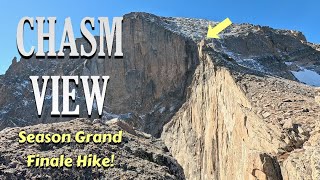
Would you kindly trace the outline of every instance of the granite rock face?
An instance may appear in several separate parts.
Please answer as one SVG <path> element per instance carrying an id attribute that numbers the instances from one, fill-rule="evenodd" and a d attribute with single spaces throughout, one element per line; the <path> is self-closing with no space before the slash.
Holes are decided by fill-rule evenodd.
<path id="1" fill-rule="evenodd" d="M 308 140 L 319 119 L 319 105 L 313 100 L 316 93 L 315 88 L 305 86 L 288 80 L 267 76 L 261 76 L 253 75 L 248 72 L 231 72 L 225 67 L 229 65 L 220 66 L 213 61 L 220 60 L 221 56 L 214 54 L 208 54 L 200 47 L 200 56 L 203 61 L 196 71 L 197 76 L 193 79 L 187 101 L 174 116 L 170 122 L 166 124 L 162 133 L 162 138 L 184 169 L 187 179 L 281 179 L 285 177 L 282 173 L 286 167 L 282 167 L 283 158 L 293 152 L 303 148 L 303 144 Z"/>
<path id="2" fill-rule="evenodd" d="M 232 25 L 221 34 L 221 39 L 205 40 L 208 24 L 215 26 L 216 22 L 186 18 L 172 18 L 160 17 L 145 13 L 131 13 L 124 16 L 123 35 L 124 57 L 120 59 L 111 58 L 73 59 L 23 59 L 14 62 L 4 76 L 0 77 L 0 128 L 20 126 L 71 120 L 71 117 L 50 117 L 51 108 L 50 88 L 46 100 L 44 113 L 40 118 L 36 116 L 36 109 L 31 85 L 29 79 L 29 75 L 110 75 L 110 80 L 107 91 L 104 113 L 100 121 L 104 122 L 116 118 L 122 119 L 127 125 L 120 126 L 130 132 L 141 131 L 152 135 L 158 143 L 163 143 L 180 165 L 173 163 L 175 167 L 182 167 L 184 173 L 161 170 L 160 179 L 166 175 L 175 180 L 177 174 L 183 174 L 182 179 L 313 179 L 319 179 L 319 140 L 320 116 L 319 89 L 314 86 L 320 86 L 320 57 L 319 46 L 308 42 L 301 32 L 289 30 L 278 30 L 267 27 L 244 24 Z M 86 112 L 83 92 L 78 91 L 76 103 L 80 103 L 81 117 L 86 117 Z M 149 178 L 152 170 L 160 171 L 153 165 L 154 169 L 147 172 Z M 3 131 L 18 131 L 17 129 L 4 129 Z M 78 38 L 78 44 L 85 41 Z M 98 118 L 96 113 L 90 119 Z M 148 141 L 152 149 L 154 144 Z M 146 172 L 139 172 L 139 177 Z"/>
<path id="3" fill-rule="evenodd" d="M 41 118 L 37 117 L 32 85 L 29 76 L 34 75 L 40 76 L 45 75 L 51 76 L 56 75 L 72 75 L 76 76 L 87 75 L 106 75 L 110 76 L 106 96 L 103 119 L 111 119 L 116 117 L 123 118 L 134 121 L 134 126 L 139 126 L 142 130 L 158 137 L 160 136 L 163 125 L 168 122 L 176 110 L 181 106 L 184 96 L 184 91 L 187 86 L 188 77 L 192 75 L 192 71 L 195 67 L 197 62 L 196 44 L 178 35 L 174 34 L 157 24 L 149 22 L 138 14 L 134 14 L 125 15 L 123 25 L 123 48 L 124 58 L 107 57 L 102 59 L 96 55 L 91 59 L 77 59 L 66 57 L 63 59 L 51 59 L 47 58 L 43 59 L 22 59 L 18 62 L 11 65 L 0 84 L 1 84 L 0 94 L 5 94 L 0 101 L 1 112 L 0 115 L 0 128 L 19 126 L 70 120 L 73 117 L 51 117 L 51 87 L 49 86 L 47 92 L 46 99 Z M 76 103 L 80 105 L 80 117 L 87 117 L 87 113 L 86 106 L 81 84 L 77 88 Z M 91 118 L 99 118 L 95 109 Z M 83 39 L 78 39 L 77 44 L 86 44 Z M 62 110 L 62 98 L 59 103 Z"/>

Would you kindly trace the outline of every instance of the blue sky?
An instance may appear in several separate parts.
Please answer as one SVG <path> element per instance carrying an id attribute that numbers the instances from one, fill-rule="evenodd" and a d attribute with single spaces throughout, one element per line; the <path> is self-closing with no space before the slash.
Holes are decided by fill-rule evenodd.
<path id="1" fill-rule="evenodd" d="M 319 22 L 320 16 L 319 10 L 320 2 L 316 0 L 297 1 L 297 0 L 222 0 L 217 1 L 215 0 L 89 0 L 31 0 L 27 1 L 13 0 L 1 2 L 0 13 L 0 19 L 1 23 L 0 34 L 1 43 L 0 44 L 0 74 L 3 74 L 9 66 L 14 56 L 18 56 L 18 52 L 16 46 L 16 33 L 17 25 L 20 19 L 25 16 L 35 17 L 40 16 L 48 17 L 53 16 L 57 17 L 56 31 L 57 47 L 60 43 L 61 35 L 63 28 L 63 22 L 66 17 L 71 17 L 76 36 L 80 36 L 80 30 L 79 25 L 82 18 L 87 16 L 94 17 L 106 16 L 108 17 L 121 16 L 130 12 L 140 11 L 152 13 L 163 16 L 172 16 L 202 18 L 217 21 L 221 21 L 228 17 L 235 23 L 250 23 L 270 26 L 274 28 L 286 29 L 290 29 L 302 31 L 310 42 L 320 43 L 320 26 Z M 36 31 L 26 33 L 27 39 L 25 45 L 37 44 Z"/>

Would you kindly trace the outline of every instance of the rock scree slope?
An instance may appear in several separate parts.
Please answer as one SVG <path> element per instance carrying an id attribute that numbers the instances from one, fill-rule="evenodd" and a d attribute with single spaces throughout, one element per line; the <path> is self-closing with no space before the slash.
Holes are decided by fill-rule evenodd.
<path id="1" fill-rule="evenodd" d="M 0 179 L 94 179 L 173 179 L 184 179 L 183 171 L 181 167 L 171 155 L 165 145 L 160 140 L 152 138 L 150 135 L 133 130 L 124 122 L 118 119 L 114 119 L 105 123 L 98 120 L 93 122 L 87 119 L 77 119 L 68 122 L 56 123 L 48 125 L 42 124 L 33 126 L 29 126 L 21 128 L 7 129 L 0 132 L 0 153 L 1 151 L 0 160 Z M 18 138 L 18 135 L 21 130 L 31 133 L 63 133 L 75 135 L 76 131 L 83 131 L 87 133 L 116 133 L 121 130 L 126 130 L 122 138 L 122 143 L 118 144 L 94 144 L 94 142 L 79 144 L 72 139 L 71 143 L 59 144 L 19 144 L 18 141 L 11 141 Z M 39 154 L 40 157 L 58 157 L 62 154 L 73 159 L 73 168 L 44 168 L 26 167 L 25 157 L 31 154 Z M 105 169 L 96 167 L 92 168 L 76 168 L 76 160 L 78 155 L 88 155 L 94 154 L 101 158 L 110 157 L 112 153 L 115 155 L 113 167 Z"/>

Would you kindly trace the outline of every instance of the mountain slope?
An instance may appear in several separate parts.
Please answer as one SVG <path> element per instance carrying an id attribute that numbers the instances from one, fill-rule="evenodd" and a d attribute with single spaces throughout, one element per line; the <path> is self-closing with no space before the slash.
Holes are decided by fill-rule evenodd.
<path id="1" fill-rule="evenodd" d="M 177 163 L 168 152 L 166 148 L 162 142 L 151 138 L 151 136 L 131 129 L 125 122 L 115 119 L 106 124 L 96 120 L 95 122 L 85 119 L 77 119 L 68 122 L 60 123 L 56 123 L 49 125 L 42 124 L 30 127 L 7 129 L 0 132 L 0 179 L 48 179 L 99 179 L 103 178 L 110 179 L 145 179 L 184 179 L 182 168 Z M 122 138 L 122 142 L 118 144 L 94 144 L 93 142 L 81 144 L 77 144 L 72 138 L 71 143 L 61 144 L 27 144 L 20 144 L 14 139 L 18 139 L 18 133 L 23 130 L 29 134 L 31 133 L 35 134 L 40 132 L 46 133 L 72 134 L 73 138 L 76 132 L 83 131 L 86 133 L 116 133 L 121 130 L 125 130 Z M 73 168 L 37 168 L 33 167 L 31 168 L 26 166 L 26 155 L 38 154 L 42 157 L 58 157 L 62 154 L 73 159 Z M 87 155 L 94 154 L 100 158 L 109 157 L 114 153 L 114 160 L 113 167 L 105 168 L 76 168 L 76 159 L 78 155 Z"/>

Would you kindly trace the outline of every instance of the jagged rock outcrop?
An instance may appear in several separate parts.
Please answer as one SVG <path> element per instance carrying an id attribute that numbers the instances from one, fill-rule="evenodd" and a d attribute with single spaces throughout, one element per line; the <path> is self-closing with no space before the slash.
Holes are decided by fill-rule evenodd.
<path id="1" fill-rule="evenodd" d="M 295 80 L 296 79 L 290 71 L 287 61 L 283 56 L 288 53 L 291 59 L 297 58 L 292 54 L 298 54 L 302 58 L 304 53 L 308 54 L 309 60 L 294 62 L 299 64 L 308 63 L 317 70 L 319 61 L 319 53 L 305 44 L 305 40 L 301 34 L 291 31 L 273 31 L 269 28 L 254 27 L 249 25 L 244 25 L 244 27 L 231 29 L 230 32 L 225 33 L 223 40 L 217 42 L 204 41 L 199 44 L 199 51 L 200 63 L 196 70 L 187 95 L 187 100 L 169 123 L 165 125 L 162 137 L 172 152 L 184 169 L 187 179 L 296 179 L 287 175 L 292 171 L 299 172 L 284 164 L 292 161 L 284 158 L 293 152 L 303 148 L 303 145 L 309 138 L 319 119 L 319 105 L 313 100 L 317 93 L 315 88 L 305 86 L 279 77 Z M 307 165 L 316 175 L 317 173 L 317 163 Z M 307 179 L 308 175 L 301 174 L 299 179 Z M 301 49 L 306 49 L 307 52 L 300 53 Z M 316 56 L 309 57 L 311 52 Z"/>
<path id="2" fill-rule="evenodd" d="M 234 71 L 230 72 L 225 66 L 220 66 L 215 61 L 221 60 L 221 56 L 214 54 L 209 55 L 200 48 L 200 57 L 203 61 L 197 69 L 188 96 L 188 100 L 176 114 L 169 123 L 165 125 L 162 137 L 178 161 L 184 168 L 187 179 L 270 179 L 282 179 L 281 165 L 279 157 L 296 149 L 300 149 L 318 120 L 319 106 L 314 102 L 315 89 L 282 79 L 268 76 L 260 77 L 256 75 Z M 291 124 L 284 126 L 290 120 Z"/>
<path id="3" fill-rule="evenodd" d="M 0 128 L 69 120 L 71 118 L 59 117 L 50 117 L 50 97 L 48 95 L 43 117 L 37 118 L 32 89 L 28 76 L 33 75 L 107 75 L 111 77 L 108 88 L 102 121 L 118 118 L 124 119 L 131 126 L 163 140 L 167 148 L 184 170 L 185 179 L 319 179 L 319 130 L 320 126 L 318 90 L 314 86 L 320 86 L 320 54 L 318 45 L 308 43 L 302 33 L 289 30 L 276 30 L 271 28 L 246 24 L 233 25 L 222 33 L 220 40 L 205 40 L 208 24 L 217 24 L 211 21 L 185 18 L 164 18 L 145 13 L 131 13 L 124 16 L 123 33 L 124 59 L 109 58 L 101 59 L 95 56 L 91 59 L 48 59 L 40 60 L 32 58 L 15 62 L 0 80 Z M 81 116 L 85 116 L 83 93 L 79 90 L 77 102 L 83 110 Z M 91 118 L 97 118 L 96 114 Z"/>
<path id="4" fill-rule="evenodd" d="M 43 124 L 21 128 L 8 128 L 0 132 L 0 179 L 66 179 L 161 179 L 165 180 L 170 179 L 184 179 L 183 169 L 170 154 L 164 144 L 160 141 L 147 134 L 125 128 L 130 126 L 120 120 L 104 123 L 97 121 L 93 124 L 91 120 L 83 119 L 77 119 L 68 122 L 51 124 L 49 125 Z M 85 144 L 77 144 L 72 137 L 71 143 L 59 144 L 19 144 L 17 140 L 20 130 L 24 130 L 28 133 L 48 133 L 52 134 L 57 133 L 61 134 L 65 133 L 70 134 L 74 137 L 75 133 L 81 130 L 87 133 L 117 133 L 120 129 L 125 131 L 120 144 L 95 144 L 92 142 Z M 42 157 L 58 157 L 62 154 L 75 160 L 78 155 L 96 154 L 100 157 L 110 157 L 111 153 L 115 155 L 113 167 L 105 168 L 77 168 L 74 166 L 71 168 L 30 168 L 26 166 L 26 157 L 31 154 L 38 154 Z"/>

